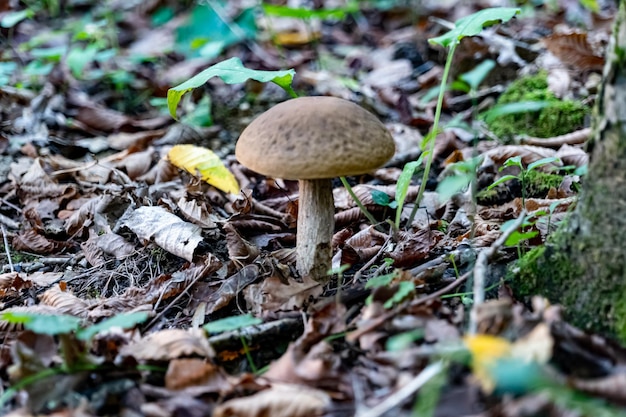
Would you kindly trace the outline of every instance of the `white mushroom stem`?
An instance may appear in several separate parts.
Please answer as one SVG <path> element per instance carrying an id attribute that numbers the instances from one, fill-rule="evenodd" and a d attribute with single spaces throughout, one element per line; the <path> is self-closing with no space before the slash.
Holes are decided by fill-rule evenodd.
<path id="1" fill-rule="evenodd" d="M 299 197 L 298 210 L 297 233 L 296 261 L 298 270 L 302 276 L 308 276 L 320 282 L 327 282 L 328 271 L 331 267 L 332 249 L 332 237 L 334 230 L 334 201 L 332 191 L 332 184 L 330 179 L 317 179 L 313 180 L 299 180 Z"/>

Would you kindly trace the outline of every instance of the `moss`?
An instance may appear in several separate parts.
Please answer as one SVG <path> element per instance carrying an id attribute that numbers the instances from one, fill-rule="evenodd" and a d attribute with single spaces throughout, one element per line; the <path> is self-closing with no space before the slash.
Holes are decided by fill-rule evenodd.
<path id="1" fill-rule="evenodd" d="M 536 137 L 552 137 L 568 133 L 576 129 L 584 126 L 585 117 L 589 114 L 590 109 L 581 103 L 573 100 L 561 100 L 555 97 L 553 93 L 548 90 L 547 73 L 543 71 L 535 75 L 521 78 L 512 83 L 498 99 L 497 104 L 504 104 L 531 101 L 549 101 L 551 105 L 539 111 L 504 115 L 492 121 L 489 127 L 493 133 L 504 140 L 510 139 L 514 136 L 523 134 Z"/>
<path id="2" fill-rule="evenodd" d="M 559 175 L 540 172 L 535 170 L 534 170 L 527 173 L 525 179 L 526 183 L 525 186 L 526 197 L 545 198 L 546 195 L 551 188 L 558 188 L 564 178 Z"/>
<path id="3" fill-rule="evenodd" d="M 589 277 L 585 274 L 583 265 L 577 259 L 572 257 L 572 253 L 580 253 L 583 246 L 589 246 L 583 239 L 574 239 L 562 228 L 551 236 L 548 243 L 532 250 L 516 262 L 514 269 L 510 269 L 507 277 L 515 296 L 527 302 L 535 295 L 543 295 L 551 302 L 563 305 L 565 319 L 581 329 L 594 331 L 626 341 L 626 299 L 621 291 L 610 290 L 611 286 L 598 281 L 596 277 Z"/>
<path id="4" fill-rule="evenodd" d="M 504 191 L 504 193 L 499 187 L 495 187 L 491 189 L 486 188 L 477 192 L 477 200 L 478 204 L 485 206 L 489 206 L 503 203 L 509 199 L 508 192 Z"/>

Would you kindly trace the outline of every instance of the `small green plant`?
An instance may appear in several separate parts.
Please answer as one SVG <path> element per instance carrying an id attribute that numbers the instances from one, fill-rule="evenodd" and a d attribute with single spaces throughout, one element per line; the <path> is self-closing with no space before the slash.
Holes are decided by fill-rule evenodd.
<path id="1" fill-rule="evenodd" d="M 522 194 L 522 205 L 525 210 L 526 204 L 528 182 L 534 170 L 542 166 L 550 164 L 559 160 L 558 158 L 554 157 L 543 158 L 528 165 L 528 167 L 524 167 L 520 156 L 515 156 L 506 160 L 500 170 L 501 171 L 508 167 L 514 166 L 519 168 L 519 174 L 515 175 L 510 174 L 503 176 L 487 187 L 487 190 L 490 190 L 502 183 L 515 179 L 519 180 L 521 184 Z"/>
<path id="2" fill-rule="evenodd" d="M 439 124 L 443 103 L 444 94 L 452 63 L 455 51 L 461 40 L 466 37 L 478 35 L 484 28 L 500 22 L 506 22 L 521 11 L 517 8 L 487 8 L 460 19 L 455 22 L 455 27 L 443 35 L 438 37 L 429 39 L 430 44 L 439 45 L 445 48 L 449 48 L 437 101 L 433 125 L 430 132 L 423 140 L 422 145 L 425 156 L 425 166 L 420 189 L 415 200 L 415 204 L 407 222 L 408 227 L 412 224 L 424 194 L 434 156 L 435 137 L 439 132 Z"/>

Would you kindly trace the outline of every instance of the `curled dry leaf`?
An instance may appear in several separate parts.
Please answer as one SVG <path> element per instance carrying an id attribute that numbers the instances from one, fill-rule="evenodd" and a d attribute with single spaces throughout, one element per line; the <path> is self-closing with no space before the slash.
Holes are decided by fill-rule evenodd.
<path id="1" fill-rule="evenodd" d="M 79 317 L 86 317 L 91 307 L 95 305 L 95 303 L 84 300 L 67 291 L 62 291 L 58 285 L 55 285 L 39 296 L 40 303 L 47 306 L 54 307 L 56 311 L 56 314 L 67 314 Z"/>
<path id="2" fill-rule="evenodd" d="M 242 238 L 234 226 L 228 222 L 224 226 L 223 228 L 226 234 L 225 238 L 230 259 L 241 262 L 248 263 L 252 262 L 260 253 L 259 249 L 254 245 Z"/>
<path id="3" fill-rule="evenodd" d="M 604 66 L 604 53 L 591 45 L 588 41 L 587 33 L 575 32 L 577 33 L 555 33 L 543 39 L 543 43 L 549 51 L 560 59 L 564 63 L 569 66 L 581 71 L 601 71 Z"/>
<path id="4" fill-rule="evenodd" d="M 209 391 L 219 393 L 229 384 L 228 380 L 222 369 L 204 359 L 192 358 L 183 358 L 181 359 L 174 359 L 169 362 L 165 378 L 165 385 L 167 389 L 174 390 L 180 390 L 192 386 L 197 386 L 201 385 Z"/>
<path id="5" fill-rule="evenodd" d="M 214 353 L 203 330 L 199 329 L 190 329 L 186 330 L 178 329 L 166 329 L 143 337 L 139 340 L 122 347 L 120 354 L 126 357 L 133 357 L 140 361 L 164 361 L 178 358 L 191 356 L 210 359 L 214 357 Z"/>
<path id="6" fill-rule="evenodd" d="M 492 159 L 497 165 L 501 165 L 508 159 L 516 156 L 520 156 L 525 167 L 529 164 L 544 158 L 552 157 L 556 157 L 556 151 L 548 148 L 526 145 L 507 145 L 505 146 L 499 146 L 489 150 L 482 155 L 483 157 Z M 537 168 L 540 169 L 548 167 L 561 166 L 558 162 L 559 161 Z"/>
<path id="7" fill-rule="evenodd" d="M 109 147 L 115 150 L 140 149 L 145 149 L 148 145 L 148 144 L 164 135 L 166 131 L 165 129 L 158 129 L 160 130 L 148 131 L 143 131 L 128 133 L 130 132 L 122 132 L 110 135 L 107 138 L 107 142 Z"/>
<path id="8" fill-rule="evenodd" d="M 428 229 L 420 229 L 414 233 L 406 232 L 398 232 L 398 240 L 393 250 L 388 254 L 394 261 L 394 266 L 410 267 L 420 260 L 424 259 L 429 256 L 430 251 L 443 236 L 442 232 Z"/>
<path id="9" fill-rule="evenodd" d="M 23 175 L 15 176 L 18 178 L 16 186 L 21 200 L 26 201 L 31 198 L 38 200 L 42 200 L 46 198 L 55 199 L 64 198 L 69 199 L 78 193 L 75 186 L 71 184 L 60 184 L 52 179 L 45 170 L 43 166 L 43 162 L 41 158 L 34 159 L 28 169 Z M 14 168 L 14 163 L 11 168 Z"/>
<path id="10" fill-rule="evenodd" d="M 127 200 L 107 194 L 103 194 L 95 197 L 85 202 L 65 220 L 64 228 L 69 235 L 77 234 L 82 229 L 86 227 L 93 226 L 94 223 L 105 230 L 109 228 L 106 219 L 103 218 L 102 214 L 106 213 L 108 209 L 114 205 L 124 207 L 129 204 Z"/>
<path id="11" fill-rule="evenodd" d="M 216 408 L 213 415 L 219 417 L 237 416 L 242 417 L 262 417 L 266 416 L 279 417 L 308 417 L 323 416 L 332 403 L 328 394 L 320 390 L 294 385 L 278 384 L 274 383 L 271 388 L 257 393 L 248 397 L 235 398 L 227 401 Z"/>
<path id="12" fill-rule="evenodd" d="M 561 159 L 564 165 L 573 165 L 577 167 L 580 167 L 588 164 L 589 160 L 589 156 L 584 150 L 579 147 L 569 145 L 565 144 L 557 151 L 556 156 Z"/>
<path id="13" fill-rule="evenodd" d="M 187 199 L 187 197 L 181 197 L 176 204 L 185 218 L 201 227 L 209 229 L 216 228 L 217 226 L 215 222 L 216 216 L 212 214 L 210 209 L 205 202 L 201 202 L 197 200 Z"/>
<path id="14" fill-rule="evenodd" d="M 206 309 L 205 314 L 211 314 L 225 307 L 234 299 L 249 285 L 258 279 L 259 275 L 259 268 L 255 265 L 247 265 L 234 274 L 223 281 L 218 290 L 210 290 L 210 293 L 205 297 L 203 297 L 206 304 Z"/>
<path id="15" fill-rule="evenodd" d="M 200 227 L 184 221 L 175 215 L 160 207 L 152 206 L 144 206 L 137 209 L 131 213 L 124 224 L 136 234 L 140 239 L 148 241 L 152 240 L 160 247 L 173 254 L 189 261 L 193 261 L 194 251 L 203 239 Z"/>
<path id="16" fill-rule="evenodd" d="M 156 153 L 153 147 L 148 149 L 128 155 L 114 165 L 116 168 L 121 169 L 127 174 L 130 179 L 134 180 L 147 173 L 152 165 Z"/>
<path id="17" fill-rule="evenodd" d="M 27 229 L 14 237 L 12 241 L 12 246 L 14 250 L 21 251 L 31 252 L 39 254 L 50 254 L 59 252 L 64 249 L 71 247 L 72 243 L 64 241 L 57 241 L 44 237 L 33 229 Z"/>
<path id="18" fill-rule="evenodd" d="M 259 314 L 269 311 L 275 312 L 280 311 L 288 311 L 297 310 L 310 303 L 310 301 L 319 298 L 323 292 L 322 286 L 316 281 L 305 277 L 301 283 L 290 277 L 286 277 L 288 285 L 285 284 L 285 278 L 278 271 L 273 275 L 264 279 L 258 284 L 251 285 L 244 290 L 244 295 L 248 308 L 252 310 L 255 314 Z"/>

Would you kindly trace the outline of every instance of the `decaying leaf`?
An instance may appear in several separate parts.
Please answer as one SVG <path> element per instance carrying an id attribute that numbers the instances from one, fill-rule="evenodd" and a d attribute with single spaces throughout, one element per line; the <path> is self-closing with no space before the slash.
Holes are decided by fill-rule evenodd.
<path id="1" fill-rule="evenodd" d="M 191 262 L 193 260 L 194 252 L 198 245 L 203 240 L 200 227 L 184 221 L 175 215 L 160 207 L 150 206 L 145 206 L 137 208 L 126 220 L 125 225 L 130 229 L 141 239 L 147 241 L 153 241 L 160 247 L 173 254 Z"/>
<path id="2" fill-rule="evenodd" d="M 328 394 L 323 391 L 305 387 L 283 384 L 273 384 L 271 388 L 257 393 L 252 396 L 232 399 L 217 407 L 214 414 L 215 417 L 239 416 L 244 417 L 261 417 L 265 416 L 282 417 L 309 417 L 322 416 L 331 403 L 331 399 Z"/>
<path id="3" fill-rule="evenodd" d="M 176 166 L 194 175 L 199 175 L 204 181 L 225 192 L 234 194 L 238 193 L 240 189 L 237 181 L 233 175 L 224 165 L 217 155 L 210 150 L 192 145 L 176 145 L 168 152 L 168 160 Z"/>
<path id="4" fill-rule="evenodd" d="M 183 329 L 167 329 L 145 336 L 139 340 L 131 343 L 123 348 L 120 353 L 124 356 L 130 356 L 142 361 L 161 361 L 185 357 L 191 357 L 210 358 L 214 357 L 214 353 L 203 330 L 197 329 L 181 330 Z"/>

